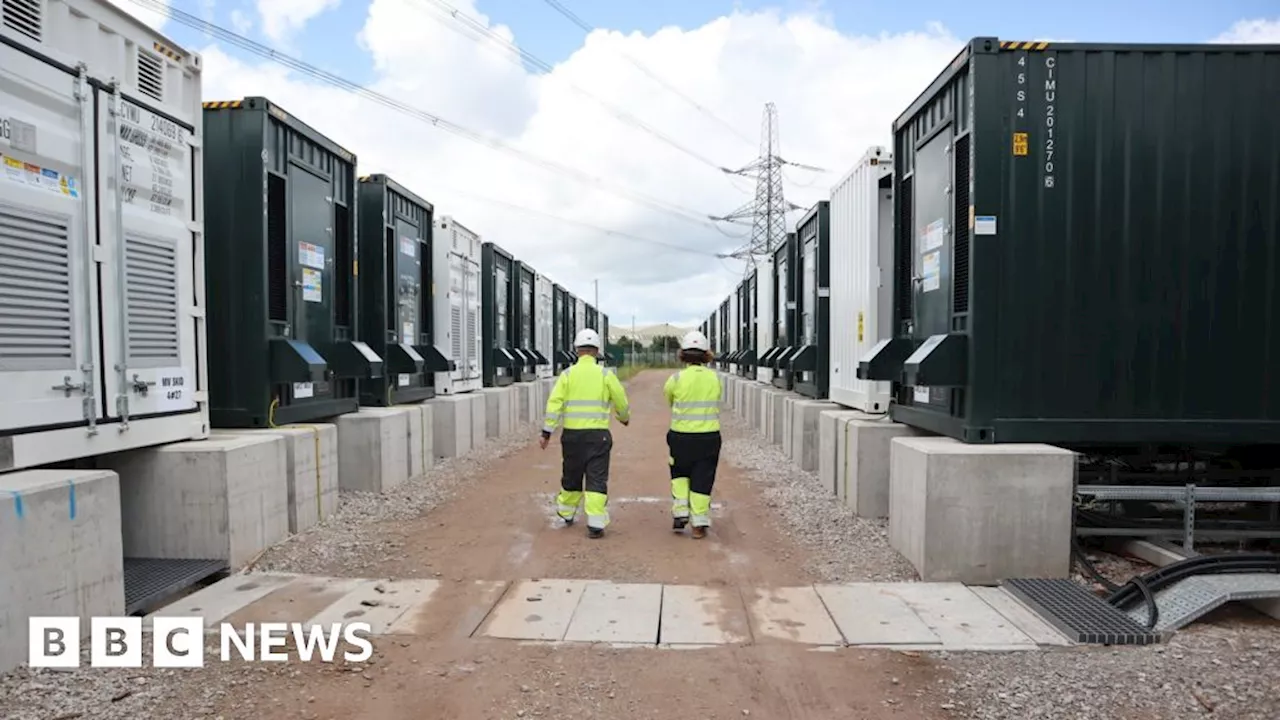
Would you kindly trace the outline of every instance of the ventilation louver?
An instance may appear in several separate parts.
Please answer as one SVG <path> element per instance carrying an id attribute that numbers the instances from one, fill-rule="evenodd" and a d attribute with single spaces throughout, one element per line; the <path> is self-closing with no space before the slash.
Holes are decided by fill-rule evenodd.
<path id="1" fill-rule="evenodd" d="M 2 13 L 3 25 L 37 42 L 42 42 L 43 0 L 0 0 L 0 13 Z"/>

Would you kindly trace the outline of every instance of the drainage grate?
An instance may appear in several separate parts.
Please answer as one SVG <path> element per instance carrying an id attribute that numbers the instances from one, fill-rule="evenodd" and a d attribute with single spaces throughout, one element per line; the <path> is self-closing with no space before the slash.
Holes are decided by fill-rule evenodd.
<path id="1" fill-rule="evenodd" d="M 1145 645 L 1158 643 L 1162 637 L 1140 625 L 1124 613 L 1069 579 L 1015 579 L 1002 583 L 1006 588 L 1074 642 L 1088 644 L 1121 645 Z"/>
<path id="2" fill-rule="evenodd" d="M 182 559 L 124 558 L 126 613 L 131 614 L 153 607 L 157 603 L 212 576 L 228 570 L 228 563 L 224 560 Z"/>

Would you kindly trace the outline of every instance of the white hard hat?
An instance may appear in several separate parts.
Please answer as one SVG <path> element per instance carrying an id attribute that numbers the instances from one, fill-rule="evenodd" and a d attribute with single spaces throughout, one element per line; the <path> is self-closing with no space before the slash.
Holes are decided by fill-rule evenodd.
<path id="1" fill-rule="evenodd" d="M 707 351 L 709 344 L 707 337 L 701 332 L 696 330 L 688 333 L 683 338 L 680 346 L 682 350 L 694 350 Z"/>
<path id="2" fill-rule="evenodd" d="M 582 347 L 592 347 L 597 349 L 601 348 L 600 338 L 597 332 L 593 329 L 587 328 L 578 332 L 573 343 L 575 348 Z"/>

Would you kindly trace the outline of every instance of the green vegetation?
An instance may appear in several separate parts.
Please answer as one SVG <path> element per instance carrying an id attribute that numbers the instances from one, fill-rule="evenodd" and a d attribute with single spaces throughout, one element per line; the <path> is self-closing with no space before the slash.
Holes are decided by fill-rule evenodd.
<path id="1" fill-rule="evenodd" d="M 617 376 L 620 381 L 626 382 L 642 371 L 656 369 L 674 369 L 678 366 L 674 364 L 642 362 L 643 363 L 627 364 L 617 368 Z"/>

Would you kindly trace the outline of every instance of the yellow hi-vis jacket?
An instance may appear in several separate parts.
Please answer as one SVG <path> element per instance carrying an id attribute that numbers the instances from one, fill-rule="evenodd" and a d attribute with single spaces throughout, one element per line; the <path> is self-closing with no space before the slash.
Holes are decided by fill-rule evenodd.
<path id="1" fill-rule="evenodd" d="M 715 372 L 701 365 L 691 365 L 668 378 L 664 388 L 665 397 L 672 410 L 671 430 L 683 433 L 711 433 L 720 431 L 719 412 L 722 390 L 720 379 Z"/>
<path id="2" fill-rule="evenodd" d="M 543 431 L 551 434 L 562 420 L 565 430 L 608 430 L 612 408 L 621 422 L 629 422 L 629 404 L 625 391 L 612 370 L 601 367 L 593 356 L 586 355 L 579 357 L 578 362 L 560 374 L 547 401 Z"/>

